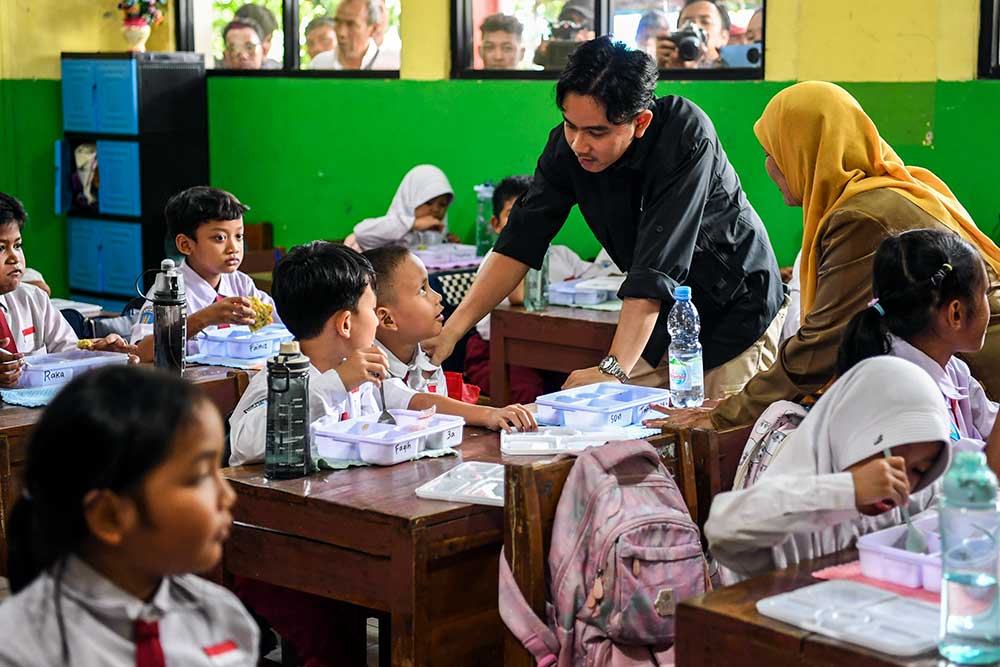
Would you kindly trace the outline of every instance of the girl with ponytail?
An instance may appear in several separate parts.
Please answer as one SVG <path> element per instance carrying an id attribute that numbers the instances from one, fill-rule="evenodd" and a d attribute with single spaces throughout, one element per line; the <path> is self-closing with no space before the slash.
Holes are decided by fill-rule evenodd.
<path id="1" fill-rule="evenodd" d="M 179 378 L 135 367 L 113 366 L 87 373 L 67 384 L 47 407 L 29 439 L 22 500 L 15 505 L 10 522 L 8 571 L 14 596 L 0 606 L 0 666 L 91 665 L 145 667 L 176 665 L 211 665 L 224 658 L 227 665 L 256 665 L 258 629 L 236 597 L 226 590 L 190 573 L 208 571 L 217 564 L 232 520 L 230 510 L 235 495 L 218 471 L 225 437 L 219 412 L 195 386 Z"/>
<path id="2" fill-rule="evenodd" d="M 999 406 L 988 399 L 981 385 L 971 374 L 968 365 L 954 355 L 976 353 L 983 347 L 990 311 L 987 295 L 989 286 L 985 265 L 980 253 L 955 233 L 921 228 L 886 238 L 876 252 L 873 269 L 873 299 L 868 307 L 855 315 L 846 328 L 838 354 L 837 373 L 841 376 L 863 359 L 888 354 L 905 359 L 921 367 L 935 380 L 942 394 L 952 421 L 952 440 L 966 438 L 982 442 L 991 434 Z"/>

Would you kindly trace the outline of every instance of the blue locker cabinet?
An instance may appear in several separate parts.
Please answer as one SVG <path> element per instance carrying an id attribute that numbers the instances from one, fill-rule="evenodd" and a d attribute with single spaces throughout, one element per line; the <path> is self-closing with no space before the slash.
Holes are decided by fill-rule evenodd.
<path id="1" fill-rule="evenodd" d="M 136 279 L 143 270 L 142 253 L 142 229 L 138 223 L 113 222 L 72 217 L 68 221 L 69 229 L 70 284 L 72 290 L 119 295 L 128 298 L 136 295 Z"/>

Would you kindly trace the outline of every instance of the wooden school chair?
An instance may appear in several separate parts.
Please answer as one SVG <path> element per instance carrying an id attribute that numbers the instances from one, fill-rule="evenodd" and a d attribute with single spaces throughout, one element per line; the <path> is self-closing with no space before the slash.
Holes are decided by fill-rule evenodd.
<path id="1" fill-rule="evenodd" d="M 231 370 L 222 378 L 199 383 L 199 387 L 208 397 L 217 408 L 224 419 L 228 418 L 235 408 L 249 384 L 250 379 L 247 372 L 239 370 Z"/>
<path id="2" fill-rule="evenodd" d="M 556 508 L 567 478 L 575 459 L 536 462 L 530 464 L 505 466 L 504 553 L 510 565 L 513 576 L 528 603 L 539 618 L 546 619 L 545 604 L 547 589 L 547 558 Z M 664 434 L 648 439 L 675 480 L 693 518 L 698 514 L 693 458 L 690 451 L 690 441 L 678 441 L 673 434 Z M 535 667 L 534 658 L 509 631 L 505 629 L 504 667 Z"/>

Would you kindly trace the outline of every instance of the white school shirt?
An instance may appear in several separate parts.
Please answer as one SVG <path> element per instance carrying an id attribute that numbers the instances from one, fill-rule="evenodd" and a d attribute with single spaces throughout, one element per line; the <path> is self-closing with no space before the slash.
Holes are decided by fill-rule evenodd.
<path id="1" fill-rule="evenodd" d="M 212 305 L 218 296 L 225 298 L 232 297 L 256 297 L 266 304 L 274 305 L 272 298 L 266 293 L 258 289 L 250 276 L 239 271 L 222 274 L 218 289 L 213 288 L 208 282 L 187 265 L 186 261 L 182 261 L 178 267 L 184 278 L 186 291 L 186 312 L 190 315 Z M 130 342 L 134 344 L 143 339 L 153 335 L 153 305 L 150 300 L 152 289 L 147 294 L 147 298 L 131 331 Z M 198 354 L 198 335 L 188 339 L 187 355 Z M 208 333 L 220 328 L 214 325 L 202 330 Z M 275 309 L 272 315 L 275 322 L 281 322 Z"/>
<path id="2" fill-rule="evenodd" d="M 18 352 L 27 355 L 36 355 L 60 352 L 76 348 L 78 338 L 72 328 L 62 315 L 52 304 L 47 294 L 36 286 L 22 283 L 16 289 L 0 296 L 0 305 L 11 329 Z"/>
<path id="3" fill-rule="evenodd" d="M 397 357 L 385 346 L 376 340 L 375 344 L 385 353 L 389 362 L 389 373 L 391 377 L 386 380 L 386 390 L 391 385 L 422 393 L 431 393 L 447 397 L 448 393 L 446 378 L 443 368 L 434 365 L 428 356 L 418 344 L 413 360 L 408 364 L 402 361 Z"/>
<path id="4" fill-rule="evenodd" d="M 944 368 L 923 352 L 902 339 L 892 336 L 891 341 L 891 355 L 907 360 L 923 369 L 935 382 L 943 396 L 948 413 L 954 427 L 952 440 L 957 441 L 964 438 L 973 441 L 978 441 L 981 449 L 991 432 L 998 413 L 998 404 L 990 400 L 977 380 L 973 377 L 967 363 L 953 356 Z M 964 448 L 970 443 L 963 443 Z"/>
<path id="5" fill-rule="evenodd" d="M 608 274 L 594 271 L 595 264 L 583 260 L 574 252 L 566 246 L 552 245 L 549 249 L 549 284 L 585 277 L 589 278 Z M 490 316 L 486 315 L 476 326 L 476 330 L 484 340 L 489 341 L 490 337 Z M 481 271 L 492 251 L 491 249 L 484 258 L 477 272 Z M 498 305 L 508 305 L 510 300 L 506 298 Z"/>
<path id="6" fill-rule="evenodd" d="M 267 372 L 263 371 L 255 375 L 230 417 L 231 466 L 243 465 L 262 462 L 265 454 L 267 399 Z M 321 373 L 310 363 L 309 372 L 309 398 L 310 420 L 314 421 L 329 415 L 339 415 L 341 421 L 374 414 L 380 414 L 381 410 L 376 399 L 377 387 L 369 381 L 348 392 L 335 368 Z M 415 392 L 401 384 L 386 383 L 385 388 L 386 399 L 389 409 L 406 409 Z"/>
<path id="7" fill-rule="evenodd" d="M 781 334 L 780 343 L 796 334 L 801 325 L 801 287 L 800 279 L 801 249 L 795 259 L 793 266 L 792 276 L 788 284 L 789 295 L 790 299 L 786 316 Z"/>
<path id="8" fill-rule="evenodd" d="M 369 39 L 368 46 L 361 62 L 360 70 L 400 70 L 400 57 L 401 51 L 392 47 L 392 45 L 379 47 L 373 39 Z M 340 70 L 344 69 L 337 55 L 337 48 L 319 53 L 311 60 L 310 68 L 316 70 Z"/>
<path id="9" fill-rule="evenodd" d="M 237 598 L 228 590 L 194 575 L 164 577 L 152 600 L 145 602 L 120 589 L 79 558 L 71 556 L 67 559 L 62 576 L 59 598 L 70 664 L 107 667 L 135 667 L 134 622 L 139 619 L 158 622 L 159 638 L 166 664 L 199 667 L 255 667 L 258 657 L 258 627 Z M 51 570 L 40 576 L 16 595 L 0 605 L 0 635 L 6 638 L 0 645 L 0 667 L 46 667 L 63 664 L 61 639 L 57 614 L 55 576 Z"/>
<path id="10" fill-rule="evenodd" d="M 909 497 L 908 508 L 912 516 L 930 507 L 936 500 L 936 482 L 950 461 L 949 421 L 937 386 L 922 369 L 905 360 L 885 355 L 863 360 L 835 382 L 810 411 L 795 432 L 791 433 L 758 479 L 750 488 L 717 494 L 713 500 L 705 530 L 712 555 L 726 568 L 724 579 L 729 583 L 853 547 L 859 536 L 904 522 L 899 507 L 876 516 L 862 515 L 856 508 L 853 475 L 845 469 L 892 446 L 937 440 L 947 444 L 925 478 L 925 488 Z"/>

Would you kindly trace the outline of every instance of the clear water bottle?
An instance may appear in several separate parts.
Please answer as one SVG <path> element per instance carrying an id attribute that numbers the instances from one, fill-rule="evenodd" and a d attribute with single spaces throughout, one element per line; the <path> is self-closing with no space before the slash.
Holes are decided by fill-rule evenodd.
<path id="1" fill-rule="evenodd" d="M 185 366 L 187 334 L 186 325 L 186 291 L 184 278 L 172 259 L 164 259 L 161 263 L 161 270 L 156 276 L 151 295 L 153 308 L 154 350 L 154 364 L 156 368 L 182 374 Z"/>
<path id="2" fill-rule="evenodd" d="M 483 256 L 491 249 L 494 244 L 496 236 L 490 223 L 492 208 L 492 200 L 494 189 L 492 182 L 488 181 L 486 183 L 474 186 L 477 199 L 477 213 L 475 231 L 475 239 L 477 256 Z"/>
<path id="3" fill-rule="evenodd" d="M 524 287 L 524 308 L 529 311 L 540 311 L 546 309 L 549 304 L 548 296 L 549 276 L 549 252 L 546 251 L 540 270 L 529 269 L 525 278 Z"/>
<path id="4" fill-rule="evenodd" d="M 1000 660 L 1000 608 L 998 604 L 998 539 L 1000 535 L 1000 514 L 997 510 L 997 478 L 987 466 L 985 456 L 978 452 L 958 452 L 944 479 L 939 509 L 943 576 L 939 651 L 942 656 L 956 664 L 991 664 Z"/>
<path id="5" fill-rule="evenodd" d="M 312 464 L 310 437 L 309 392 L 309 376 L 310 360 L 300 352 L 298 341 L 282 342 L 278 355 L 267 361 L 267 415 L 265 452 L 266 476 L 271 479 L 289 479 L 303 476 L 311 472 Z"/>
<path id="6" fill-rule="evenodd" d="M 669 350 L 669 373 L 672 406 L 685 408 L 701 406 L 704 400 L 704 379 L 702 355 L 702 347 L 699 340 L 700 328 L 700 321 L 698 312 L 691 300 L 691 287 L 680 286 L 675 289 L 674 297 L 675 303 L 669 314 L 667 324 L 671 339 Z"/>

